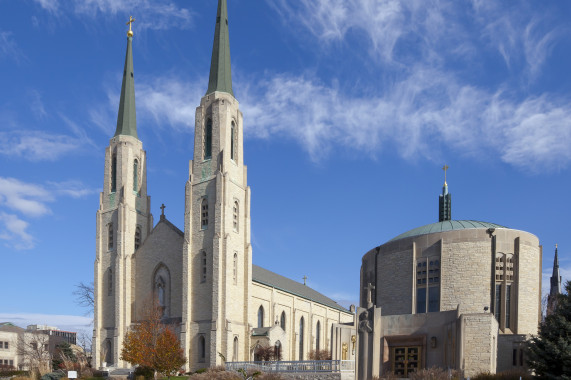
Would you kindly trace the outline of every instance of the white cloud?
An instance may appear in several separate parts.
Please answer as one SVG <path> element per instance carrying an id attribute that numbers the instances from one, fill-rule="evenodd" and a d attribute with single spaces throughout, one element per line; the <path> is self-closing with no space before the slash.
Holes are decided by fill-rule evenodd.
<path id="1" fill-rule="evenodd" d="M 0 211 L 0 240 L 5 241 L 6 245 L 10 246 L 18 250 L 29 249 L 33 248 L 35 244 L 34 238 L 27 231 L 29 224 L 21 219 L 17 215 L 9 214 Z"/>
<path id="2" fill-rule="evenodd" d="M 0 177 L 0 205 L 5 208 L 9 208 L 17 211 L 27 216 L 38 217 L 46 214 L 50 212 L 45 203 L 54 201 L 52 194 L 42 186 L 28 183 L 22 182 L 14 178 L 8 178 Z"/>
<path id="3" fill-rule="evenodd" d="M 7 57 L 19 62 L 23 56 L 21 51 L 14 40 L 11 32 L 5 31 L 0 31 L 0 58 Z"/>
<path id="4" fill-rule="evenodd" d="M 202 81 L 186 82 L 177 77 L 168 77 L 148 78 L 142 78 L 136 86 L 137 100 L 137 110 L 139 115 L 143 118 L 150 118 L 158 125 L 169 124 L 179 130 L 193 131 L 195 118 L 195 110 L 199 103 L 204 91 L 205 86 Z"/>
<path id="5" fill-rule="evenodd" d="M 27 218 L 36 218 L 51 214 L 51 210 L 48 206 L 48 204 L 55 201 L 57 197 L 64 196 L 75 198 L 84 197 L 97 191 L 94 189 L 86 188 L 80 181 L 48 182 L 46 186 L 38 184 L 28 183 L 12 178 L 0 177 L 0 240 L 2 240 L 9 246 L 19 249 L 30 249 L 34 247 L 35 243 L 35 239 L 28 231 L 30 224 L 17 215 L 3 211 L 9 209 L 17 212 Z"/>
<path id="6" fill-rule="evenodd" d="M 83 18 L 88 17 L 95 19 L 99 14 L 122 15 L 127 16 L 132 15 L 136 15 L 136 22 L 133 26 L 134 30 L 142 30 L 146 29 L 161 30 L 175 28 L 186 28 L 191 25 L 193 16 L 192 12 L 187 9 L 178 7 L 174 2 L 167 0 L 158 1 L 146 0 L 119 1 L 115 0 L 71 0 L 71 6 L 68 4 L 63 5 L 57 0 L 35 0 L 42 8 L 55 15 L 60 15 L 62 12 L 70 10 L 77 15 Z"/>
<path id="7" fill-rule="evenodd" d="M 26 130 L 28 131 L 18 131 L 0 132 L 0 154 L 15 157 L 21 157 L 31 161 L 41 161 L 45 160 L 52 161 L 57 159 L 61 156 L 69 153 L 78 149 L 82 146 L 82 142 L 77 138 L 64 135 L 54 135 L 39 131 Z"/>
<path id="8" fill-rule="evenodd" d="M 0 321 L 10 322 L 20 327 L 25 328 L 29 325 L 37 324 L 51 326 L 59 328 L 61 330 L 75 332 L 86 332 L 90 333 L 92 329 L 92 317 L 69 315 L 57 315 L 33 313 L 0 313 Z"/>
<path id="9" fill-rule="evenodd" d="M 242 107 L 246 116 L 245 131 L 250 136 L 264 138 L 284 135 L 299 142 L 315 161 L 321 159 L 336 145 L 373 155 L 386 145 L 394 146 L 403 158 L 425 157 L 434 160 L 440 153 L 436 147 L 443 144 L 463 155 L 483 154 L 487 153 L 515 166 L 532 170 L 547 169 L 555 170 L 568 165 L 571 160 L 571 151 L 567 148 L 571 143 L 571 109 L 545 96 L 517 101 L 502 92 L 492 93 L 460 83 L 450 74 L 418 67 L 405 80 L 392 84 L 384 95 L 354 97 L 333 86 L 327 86 L 311 78 L 287 75 L 278 75 L 256 83 L 260 87 L 242 86 Z"/>

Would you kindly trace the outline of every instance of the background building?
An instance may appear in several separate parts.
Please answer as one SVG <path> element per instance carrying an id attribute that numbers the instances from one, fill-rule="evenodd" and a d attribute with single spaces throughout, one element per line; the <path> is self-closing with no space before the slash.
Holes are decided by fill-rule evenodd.
<path id="1" fill-rule="evenodd" d="M 412 229 L 367 252 L 362 258 L 360 307 L 357 312 L 359 337 L 358 380 L 389 371 L 406 376 L 410 371 L 433 366 L 463 370 L 466 377 L 482 372 L 504 371 L 524 364 L 522 344 L 528 335 L 536 333 L 541 314 L 541 271 L 542 249 L 536 236 L 527 232 L 508 228 L 493 223 L 464 220 L 451 220 L 451 203 L 446 182 L 440 200 L 440 222 Z"/>

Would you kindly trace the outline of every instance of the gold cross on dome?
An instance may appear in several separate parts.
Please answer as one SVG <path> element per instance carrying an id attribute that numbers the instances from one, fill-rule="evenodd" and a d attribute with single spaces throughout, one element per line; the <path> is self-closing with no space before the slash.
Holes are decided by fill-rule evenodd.
<path id="1" fill-rule="evenodd" d="M 133 36 L 132 25 L 132 24 L 135 20 L 136 19 L 132 17 L 134 16 L 129 16 L 129 21 L 125 24 L 128 25 L 129 25 L 129 30 L 127 34 L 130 38 L 131 37 Z"/>
<path id="2" fill-rule="evenodd" d="M 445 176 L 445 185 L 447 184 L 446 181 L 446 173 L 449 168 L 449 166 L 445 164 L 442 169 L 444 170 Z"/>

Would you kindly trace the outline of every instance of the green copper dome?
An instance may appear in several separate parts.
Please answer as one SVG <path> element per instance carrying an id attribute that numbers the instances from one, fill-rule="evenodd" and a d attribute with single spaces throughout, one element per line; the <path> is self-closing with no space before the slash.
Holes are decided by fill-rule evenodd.
<path id="1" fill-rule="evenodd" d="M 434 223 L 415 228 L 397 236 L 389 241 L 394 241 L 406 238 L 418 236 L 427 234 L 451 231 L 459 230 L 472 229 L 504 228 L 508 228 L 494 223 L 468 220 L 447 220 L 440 222 Z"/>

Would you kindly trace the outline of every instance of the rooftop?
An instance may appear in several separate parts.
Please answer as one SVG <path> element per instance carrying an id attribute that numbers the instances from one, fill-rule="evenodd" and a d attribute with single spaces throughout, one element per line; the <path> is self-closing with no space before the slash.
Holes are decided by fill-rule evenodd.
<path id="1" fill-rule="evenodd" d="M 448 220 L 440 222 L 434 223 L 415 228 L 399 235 L 389 241 L 394 241 L 406 238 L 429 234 L 443 232 L 459 230 L 472 229 L 504 228 L 509 228 L 504 226 L 493 223 L 487 222 L 468 220 Z"/>
<path id="2" fill-rule="evenodd" d="M 255 265 L 252 265 L 252 280 L 261 284 L 269 286 L 289 293 L 335 309 L 348 313 L 350 312 L 333 300 L 305 285 Z"/>

